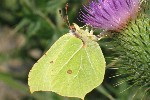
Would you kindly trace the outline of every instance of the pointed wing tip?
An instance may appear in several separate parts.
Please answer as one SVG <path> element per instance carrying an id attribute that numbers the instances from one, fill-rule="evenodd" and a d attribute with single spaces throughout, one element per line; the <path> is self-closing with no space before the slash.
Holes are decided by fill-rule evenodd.
<path id="1" fill-rule="evenodd" d="M 32 94 L 36 91 L 30 89 L 30 93 Z"/>

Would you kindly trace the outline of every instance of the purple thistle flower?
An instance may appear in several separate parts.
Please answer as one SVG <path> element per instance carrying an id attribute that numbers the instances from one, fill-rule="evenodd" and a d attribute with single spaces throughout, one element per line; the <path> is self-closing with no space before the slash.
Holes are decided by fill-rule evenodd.
<path id="1" fill-rule="evenodd" d="M 139 9 L 140 3 L 140 1 L 138 0 L 100 0 L 96 1 L 97 0 L 90 2 L 89 6 L 84 6 L 86 13 L 82 12 L 81 13 L 82 15 L 80 17 L 84 23 L 90 25 L 95 28 L 98 28 L 106 30 L 111 30 L 119 32 L 122 29 L 126 26 L 130 19 L 131 19 L 135 18 Z"/>

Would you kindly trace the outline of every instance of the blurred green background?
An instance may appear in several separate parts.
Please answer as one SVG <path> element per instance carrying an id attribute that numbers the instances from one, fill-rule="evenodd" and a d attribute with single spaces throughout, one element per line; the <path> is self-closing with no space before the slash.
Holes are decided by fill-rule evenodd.
<path id="1" fill-rule="evenodd" d="M 76 98 L 71 98 L 63 97 L 54 93 L 50 92 L 37 92 L 30 94 L 28 85 L 27 84 L 28 74 L 33 65 L 49 48 L 58 38 L 69 31 L 68 27 L 66 25 L 58 12 L 61 8 L 65 13 L 65 5 L 68 1 L 69 5 L 69 10 L 68 12 L 70 23 L 74 22 L 83 27 L 83 23 L 82 23 L 76 19 L 79 18 L 79 13 L 82 8 L 82 4 L 87 4 L 89 0 L 0 0 L 0 100 L 80 100 Z M 117 69 L 111 69 L 111 67 L 115 67 L 114 65 L 117 58 L 118 57 L 114 58 L 115 51 L 109 43 L 110 39 L 105 39 L 99 42 L 106 58 L 107 64 L 107 68 L 106 72 L 105 79 L 102 85 L 98 87 L 88 94 L 86 96 L 85 100 L 131 100 L 137 90 L 136 86 L 135 88 L 128 89 L 129 85 L 125 82 L 125 83 L 114 88 L 114 84 L 119 81 L 122 77 L 108 78 L 117 74 Z M 142 91 L 137 91 L 137 93 L 133 99 L 134 100 L 140 100 L 140 98 L 144 96 L 144 100 L 150 100 L 149 96 L 147 95 Z M 122 93 L 120 92 L 126 89 L 127 90 Z"/>

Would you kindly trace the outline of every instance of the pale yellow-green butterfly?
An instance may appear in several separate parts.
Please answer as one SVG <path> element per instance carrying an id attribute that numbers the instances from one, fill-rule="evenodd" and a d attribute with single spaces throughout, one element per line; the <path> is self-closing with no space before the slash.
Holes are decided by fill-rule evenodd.
<path id="1" fill-rule="evenodd" d="M 70 26 L 71 28 L 70 32 L 64 35 L 57 40 L 51 47 L 34 65 L 31 70 L 29 74 L 28 83 L 32 94 L 35 91 L 50 91 L 54 92 L 63 96 L 72 97 L 77 97 L 83 99 L 84 99 L 85 95 L 101 84 L 103 82 L 105 71 L 105 66 L 106 66 L 104 57 L 99 45 L 95 40 L 98 38 L 94 35 L 93 36 L 92 30 L 90 33 L 87 29 L 85 30 L 84 30 L 77 25 L 77 24 L 73 23 L 73 26 Z"/>

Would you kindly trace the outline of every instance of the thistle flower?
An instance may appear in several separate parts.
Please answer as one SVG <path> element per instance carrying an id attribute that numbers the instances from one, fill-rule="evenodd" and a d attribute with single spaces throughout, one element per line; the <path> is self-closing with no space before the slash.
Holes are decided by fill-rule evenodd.
<path id="1" fill-rule="evenodd" d="M 90 25 L 95 28 L 98 28 L 106 30 L 111 30 L 119 32 L 122 29 L 126 26 L 129 21 L 130 20 L 135 18 L 137 14 L 139 8 L 140 2 L 139 0 L 100 0 L 96 1 L 97 0 L 90 2 L 89 6 L 84 6 L 86 13 L 82 12 L 80 17 L 84 23 Z"/>

